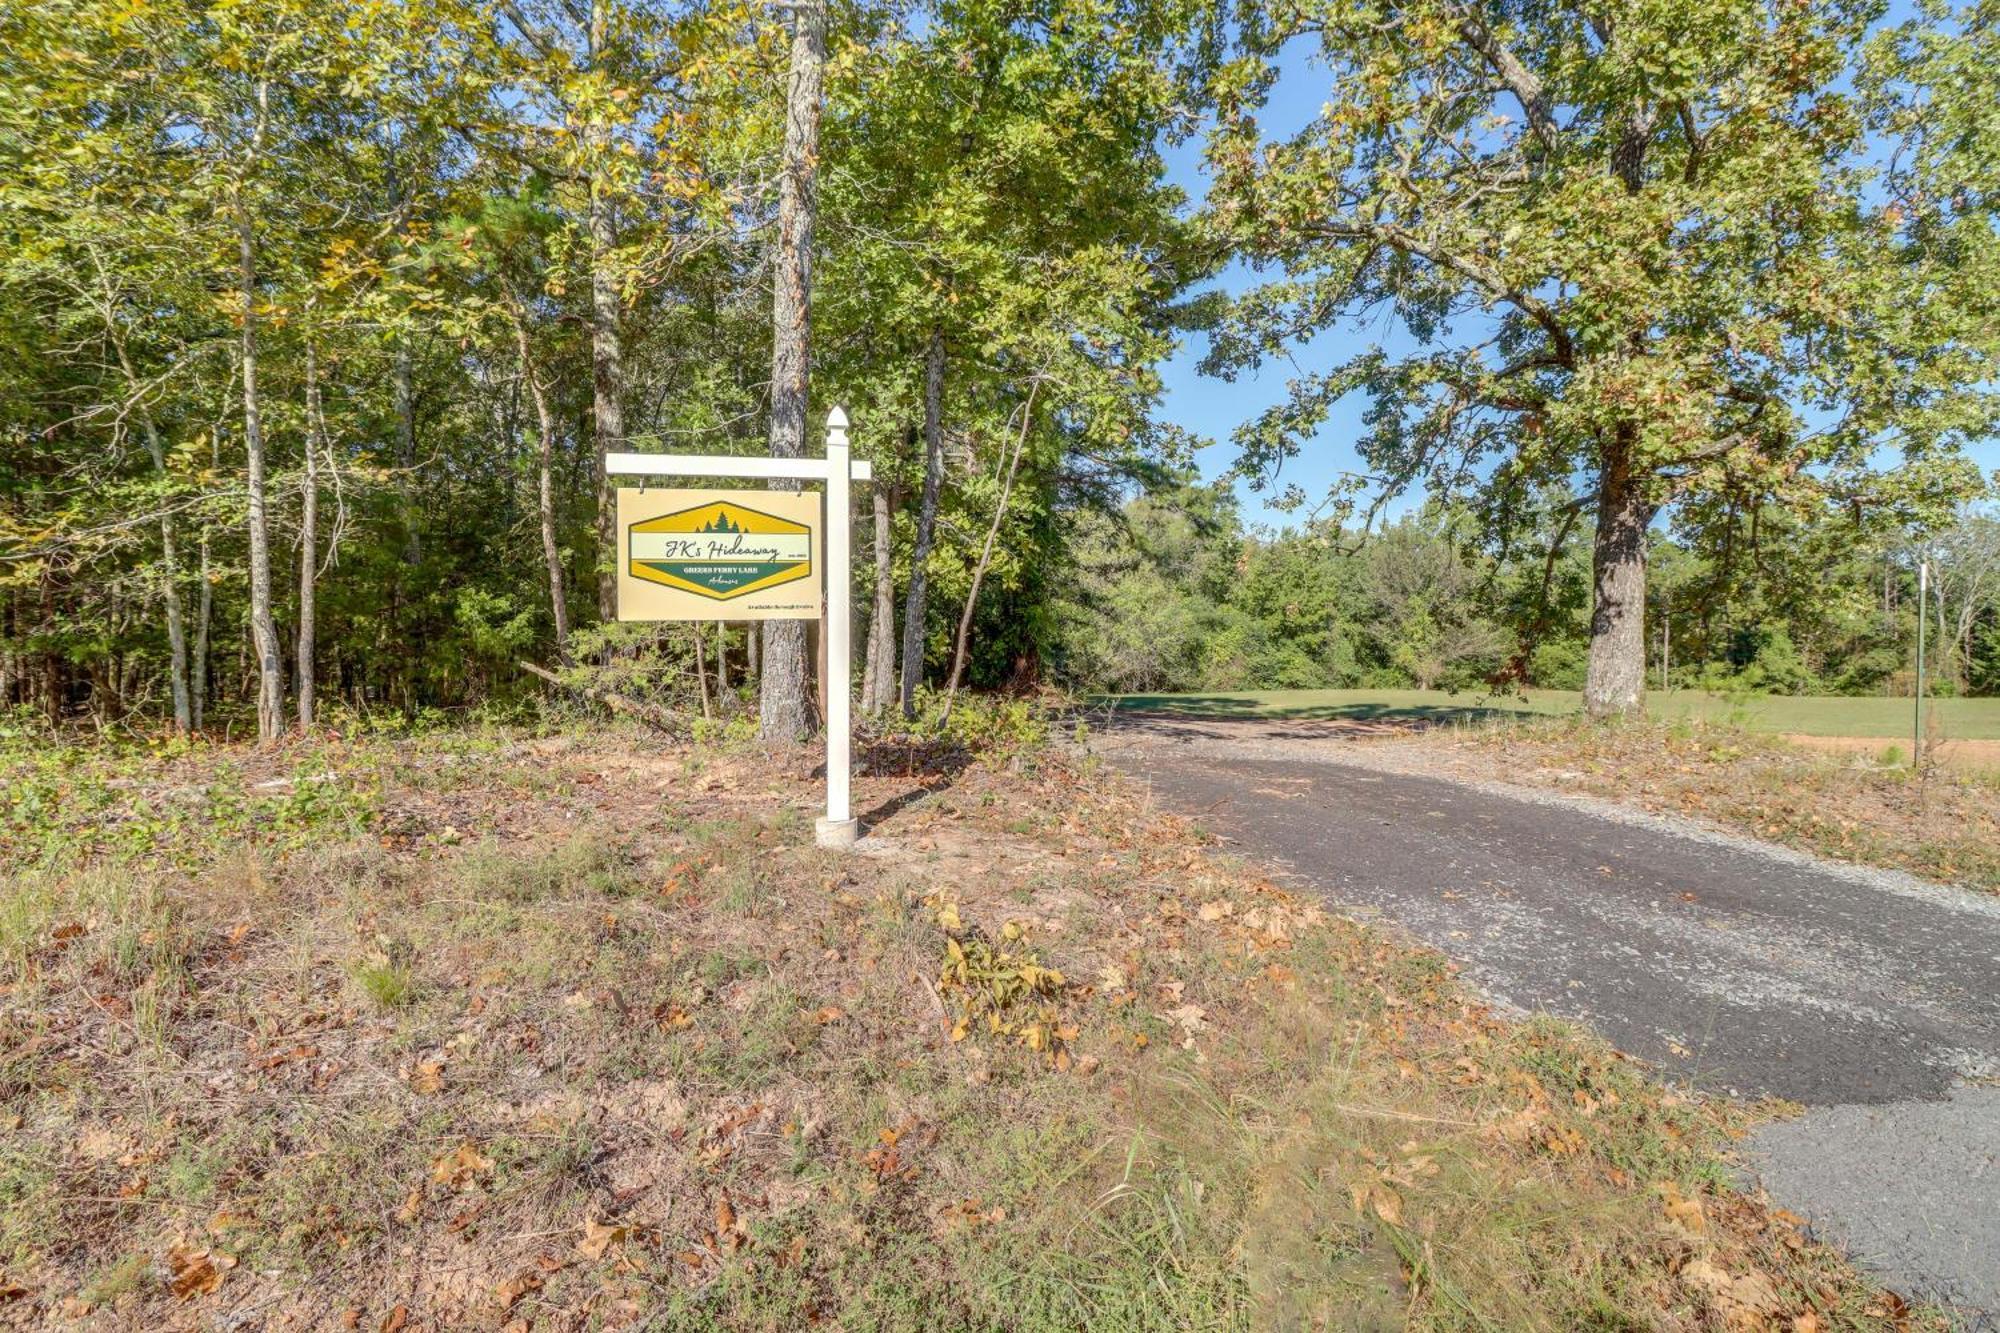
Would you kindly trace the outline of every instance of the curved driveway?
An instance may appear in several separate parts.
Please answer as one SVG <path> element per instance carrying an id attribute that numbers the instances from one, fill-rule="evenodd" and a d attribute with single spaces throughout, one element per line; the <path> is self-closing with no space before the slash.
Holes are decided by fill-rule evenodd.
<path id="1" fill-rule="evenodd" d="M 1777 1095 L 1818 1109 L 1757 1134 L 1748 1155 L 1775 1199 L 1805 1216 L 1905 1290 L 1969 1308 L 1972 1327 L 2000 1329 L 2000 1051 L 2000 899 L 1818 861 L 1683 823 L 1574 798 L 1396 771 L 1375 747 L 1348 742 L 1274 739 L 1270 727 L 1121 722 L 1106 746 L 1111 760 L 1150 783 L 1161 801 L 1347 907 L 1390 919 L 1461 962 L 1468 977 L 1501 1003 L 1585 1022 L 1672 1078 L 1744 1096 Z"/>

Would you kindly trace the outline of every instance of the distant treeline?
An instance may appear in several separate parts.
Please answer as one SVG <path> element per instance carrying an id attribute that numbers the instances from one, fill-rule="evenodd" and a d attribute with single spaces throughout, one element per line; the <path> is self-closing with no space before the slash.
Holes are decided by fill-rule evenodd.
<path id="1" fill-rule="evenodd" d="M 1121 692 L 1364 687 L 1473 688 L 1495 683 L 1576 690 L 1583 682 L 1589 639 L 1589 534 L 1549 562 L 1546 532 L 1503 555 L 1480 549 L 1477 524 L 1436 507 L 1421 508 L 1369 534 L 1309 526 L 1279 532 L 1246 530 L 1232 494 L 1219 487 L 1191 487 L 1136 500 L 1115 518 L 1092 518 L 1078 544 L 1081 578 L 1063 608 L 1057 660 L 1063 675 L 1088 688 Z M 1808 527 L 1769 511 L 1739 524 L 1736 540 L 1710 550 L 1666 528 L 1652 533 L 1647 614 L 1649 679 L 1657 687 L 1664 667 L 1675 686 L 1765 693 L 1908 694 L 1913 687 L 1918 616 L 1928 615 L 1927 688 L 1940 693 L 2000 693 L 2000 518 L 1969 508 L 1949 527 L 1920 542 L 1860 543 L 1834 516 Z M 1927 601 L 1918 600 L 1919 560 L 1932 566 Z"/>

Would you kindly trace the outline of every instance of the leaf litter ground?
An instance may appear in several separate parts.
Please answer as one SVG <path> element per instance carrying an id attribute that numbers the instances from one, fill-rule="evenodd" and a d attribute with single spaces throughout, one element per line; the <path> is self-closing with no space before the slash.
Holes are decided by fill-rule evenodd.
<path id="1" fill-rule="evenodd" d="M 916 1329 L 1446 1328 L 1829 1329 L 1941 1327 L 1803 1236 L 1795 1220 L 1729 1188 L 1726 1153 L 1748 1110 L 1670 1093 L 1591 1037 L 1551 1022 L 1503 1022 L 1440 959 L 1290 895 L 1061 748 L 981 762 L 941 747 L 874 746 L 857 789 L 877 850 L 844 856 L 811 847 L 813 761 L 662 747 L 641 733 L 465 733 L 252 750 L 45 751 L 4 755 L 10 892 L 0 922 L 0 1326 L 97 1328 Z"/>

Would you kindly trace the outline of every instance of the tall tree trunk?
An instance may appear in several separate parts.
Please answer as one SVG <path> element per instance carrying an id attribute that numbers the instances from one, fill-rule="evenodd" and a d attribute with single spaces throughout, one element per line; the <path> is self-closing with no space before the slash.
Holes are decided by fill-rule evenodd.
<path id="1" fill-rule="evenodd" d="M 163 608 L 169 647 L 169 678 L 175 730 L 184 735 L 191 731 L 193 722 L 189 697 L 187 646 L 175 526 L 164 488 L 169 479 L 162 439 L 128 351 L 122 327 L 115 314 L 115 295 L 107 277 L 104 281 L 104 316 L 106 328 L 139 419 L 144 442 L 157 479 L 162 483 L 160 522 Z M 5 704 L 5 690 L 0 688 L 0 704 Z M 105 277 L 101 261 L 97 267 L 101 278 Z"/>
<path id="2" fill-rule="evenodd" d="M 236 202 L 240 294 L 242 399 L 246 455 L 250 617 L 258 674 L 258 723 L 260 742 L 276 740 L 284 728 L 284 686 L 277 634 L 273 624 L 264 442 L 258 381 L 255 238 L 247 208 L 239 196 Z"/>
<path id="3" fill-rule="evenodd" d="M 398 520 L 403 530 L 403 561 L 413 568 L 423 561 L 414 471 L 416 466 L 415 416 L 412 355 L 407 327 L 394 329 L 391 386 L 397 450 L 396 497 Z M 403 187 L 403 176 L 395 145 L 390 146 L 385 165 L 388 217 L 391 225 L 400 230 L 406 197 Z"/>
<path id="4" fill-rule="evenodd" d="M 715 625 L 716 635 L 716 676 L 718 695 L 725 695 L 730 688 L 729 664 L 728 659 L 729 643 L 727 622 L 719 621 Z"/>
<path id="5" fill-rule="evenodd" d="M 299 578 L 299 619 L 296 644 L 296 714 L 300 732 L 309 732 L 314 725 L 316 700 L 316 595 L 319 486 L 318 458 L 326 447 L 315 335 L 309 327 L 306 333 L 304 357 L 306 447 L 302 491 Z"/>
<path id="6" fill-rule="evenodd" d="M 595 457 L 593 475 L 596 500 L 596 548 L 597 594 L 600 619 L 609 622 L 616 617 L 616 541 L 615 497 L 605 465 L 607 453 L 624 447 L 622 347 L 619 328 L 620 296 L 612 257 L 618 240 L 611 170 L 612 137 L 609 126 L 599 119 L 589 127 L 591 158 L 587 220 L 591 249 L 591 336 Z M 588 56 L 594 70 L 606 59 L 611 0 L 591 0 Z"/>
<path id="7" fill-rule="evenodd" d="M 527 384 L 536 417 L 538 432 L 537 475 L 537 497 L 540 529 L 558 656 L 564 663 L 569 659 L 569 634 L 561 556 L 556 536 L 552 479 L 552 467 L 555 431 L 544 385 L 540 380 L 523 309 L 518 299 L 509 304 L 521 372 Z"/>
<path id="8" fill-rule="evenodd" d="M 422 562 L 422 548 L 414 472 L 417 460 L 416 452 L 412 356 L 406 332 L 397 332 L 392 371 L 392 394 L 397 436 L 399 517 L 404 529 L 404 562 L 413 567 Z"/>
<path id="9" fill-rule="evenodd" d="M 18 633 L 17 616 L 18 591 L 9 589 L 4 602 L 0 604 L 0 710 L 16 703 L 15 694 L 18 676 L 17 655 L 13 646 Z"/>
<path id="10" fill-rule="evenodd" d="M 1593 607 L 1584 696 L 1585 713 L 1595 720 L 1635 715 L 1642 705 L 1645 682 L 1645 632 L 1646 534 L 1653 512 L 1640 479 L 1632 473 L 1632 431 L 1622 426 L 1601 475 L 1593 559 Z"/>
<path id="11" fill-rule="evenodd" d="M 196 628 L 191 657 L 191 727 L 197 733 L 203 728 L 210 683 L 210 648 L 213 602 L 211 575 L 211 528 L 204 518 L 200 531 L 199 541 Z M 211 437 L 212 470 L 219 468 L 219 443 Z"/>
<path id="12" fill-rule="evenodd" d="M 892 507 L 890 489 L 885 479 L 877 479 L 872 496 L 874 565 L 873 605 L 862 694 L 862 710 L 866 715 L 878 715 L 888 707 L 894 688 L 896 658 L 892 536 Z"/>
<path id="13" fill-rule="evenodd" d="M 56 647 L 57 620 L 54 575 L 45 564 L 40 579 L 40 632 L 46 645 L 41 655 L 41 681 L 44 709 L 49 722 L 53 725 L 61 723 L 64 710 L 66 690 L 62 658 Z"/>
<path id="14" fill-rule="evenodd" d="M 946 349 L 942 325 L 935 325 L 932 330 L 926 354 L 924 400 L 925 468 L 904 611 L 900 703 L 906 719 L 916 717 L 915 695 L 924 670 L 927 563 L 934 541 L 944 463 L 941 415 Z"/>
<path id="15" fill-rule="evenodd" d="M 162 597 L 169 650 L 169 673 L 175 730 L 185 736 L 194 726 L 188 675 L 188 649 L 184 619 L 184 606 L 174 522 L 163 495 L 160 519 L 162 580 Z M 164 482 L 168 476 L 162 443 L 151 410 L 142 405 L 140 411 L 141 426 L 156 475 Z"/>
<path id="16" fill-rule="evenodd" d="M 705 658 L 705 640 L 703 627 L 697 622 L 692 627 L 692 633 L 695 661 L 695 665 L 703 719 L 710 719 L 713 715 L 710 698 L 709 683 Z"/>
<path id="17" fill-rule="evenodd" d="M 1022 455 L 1031 426 L 1034 400 L 1040 386 L 1038 381 L 1031 389 L 1022 409 L 1022 418 L 992 519 L 976 564 L 957 629 L 953 660 L 948 682 L 945 710 L 948 714 L 963 677 L 968 658 L 970 629 L 985 575 L 989 567 L 997 536 L 1006 515 Z"/>
<path id="18" fill-rule="evenodd" d="M 794 10 L 777 243 L 773 259 L 773 359 L 769 452 L 773 457 L 804 457 L 810 346 L 810 305 L 826 18 L 823 0 L 810 0 Z M 791 745 L 805 740 L 811 729 L 806 686 L 807 643 L 804 623 L 794 620 L 765 620 L 763 673 L 760 685 L 760 734 L 765 741 Z M 849 595 L 848 590 L 828 584 L 827 597 Z M 776 483 L 779 489 L 797 490 L 796 483 Z"/>

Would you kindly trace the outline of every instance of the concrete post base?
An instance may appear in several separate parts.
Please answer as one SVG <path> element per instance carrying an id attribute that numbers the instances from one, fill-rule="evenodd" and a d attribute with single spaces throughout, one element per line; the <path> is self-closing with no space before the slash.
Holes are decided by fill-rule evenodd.
<path id="1" fill-rule="evenodd" d="M 859 837 L 859 819 L 831 820 L 823 817 L 815 820 L 815 840 L 818 847 L 841 848 L 854 846 Z"/>

